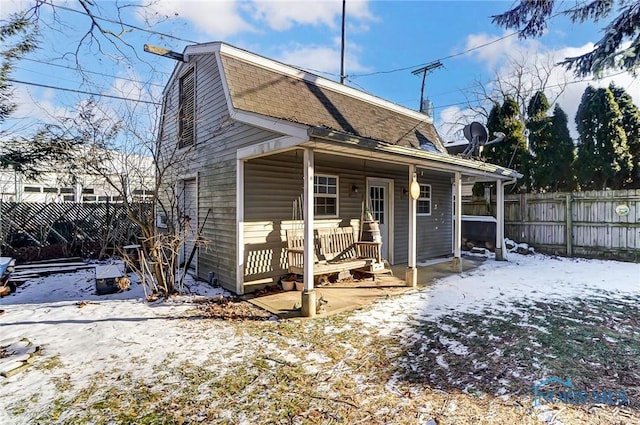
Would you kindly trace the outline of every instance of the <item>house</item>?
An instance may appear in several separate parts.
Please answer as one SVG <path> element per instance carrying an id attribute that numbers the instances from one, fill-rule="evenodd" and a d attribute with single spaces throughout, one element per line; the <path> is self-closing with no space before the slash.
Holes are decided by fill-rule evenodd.
<path id="1" fill-rule="evenodd" d="M 88 171 L 80 172 L 47 168 L 42 170 L 37 178 L 31 178 L 17 173 L 12 169 L 0 169 L 0 199 L 4 202 L 24 202 L 47 203 L 72 202 L 85 203 L 121 202 L 125 190 L 129 199 L 140 202 L 153 200 L 154 174 L 153 161 L 151 157 L 101 149 L 99 155 L 110 159 L 103 164 L 108 167 L 103 174 Z M 79 155 L 97 155 L 86 150 L 79 150 Z M 117 189 L 110 184 L 109 180 L 117 183 Z"/>
<path id="2" fill-rule="evenodd" d="M 460 196 L 462 185 L 482 181 L 495 182 L 502 200 L 504 186 L 522 176 L 515 171 L 480 161 L 449 155 L 443 146 L 430 117 L 366 93 L 221 42 L 188 45 L 178 60 L 165 89 L 159 139 L 159 152 L 183 151 L 188 158 L 187 165 L 176 166 L 167 185 L 176 187 L 180 198 L 179 216 L 189 217 L 193 228 L 202 229 L 202 237 L 210 243 L 194 257 L 195 274 L 204 279 L 214 276 L 223 287 L 240 294 L 274 283 L 287 271 L 286 230 L 297 228 L 305 234 L 303 312 L 313 315 L 315 294 L 313 290 L 314 229 L 339 226 L 359 228 L 364 206 L 378 220 L 383 244 L 383 257 L 391 264 L 407 264 L 407 285 L 415 285 L 417 260 L 454 254 L 454 266 L 460 263 Z M 496 243 L 498 258 L 502 255 L 502 233 L 498 233 Z M 498 213 L 499 229 L 503 228 L 502 209 Z"/>

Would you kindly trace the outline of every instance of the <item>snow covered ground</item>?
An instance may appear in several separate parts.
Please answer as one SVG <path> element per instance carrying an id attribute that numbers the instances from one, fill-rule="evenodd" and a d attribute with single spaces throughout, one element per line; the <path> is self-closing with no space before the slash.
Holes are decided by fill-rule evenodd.
<path id="1" fill-rule="evenodd" d="M 507 262 L 486 261 L 480 268 L 467 274 L 455 275 L 442 279 L 432 288 L 413 292 L 403 297 L 378 303 L 374 309 L 356 314 L 353 318 L 375 327 L 388 334 L 394 334 L 406 328 L 406 324 L 416 319 L 430 319 L 435 320 L 440 316 L 454 312 L 478 311 L 485 307 L 507 304 L 511 300 L 540 300 L 565 299 L 577 296 L 601 294 L 603 290 L 623 297 L 627 294 L 640 294 L 640 264 L 609 261 L 565 258 L 540 255 L 521 255 L 509 252 Z"/>
<path id="2" fill-rule="evenodd" d="M 88 270 L 30 280 L 15 293 L 0 300 L 0 348 L 24 338 L 41 347 L 41 353 L 27 370 L 9 378 L 0 378 L 0 424 L 33 423 L 62 392 L 90 387 L 93 381 L 107 373 L 141 379 L 153 386 L 152 377 L 166 361 L 213 365 L 216 376 L 223 376 L 226 370 L 253 359 L 256 352 L 265 353 L 267 360 L 276 356 L 286 363 L 300 357 L 300 347 L 293 341 L 283 345 L 261 337 L 255 332 L 244 331 L 243 323 L 214 320 L 196 320 L 193 301 L 198 298 L 220 294 L 221 290 L 193 281 L 187 282 L 191 294 L 177 297 L 165 302 L 145 303 L 142 287 L 134 282 L 131 290 L 120 294 L 95 296 L 93 273 Z M 304 321 L 306 327 L 323 326 L 322 332 L 330 337 L 347 328 L 363 337 L 395 338 L 401 346 L 418 342 L 416 327 L 425 321 L 435 322 L 452 313 L 473 313 L 488 308 L 509 312 L 515 302 L 549 301 L 606 294 L 611 297 L 621 299 L 640 296 L 640 265 L 623 262 L 557 258 L 540 255 L 509 254 L 508 262 L 486 261 L 481 267 L 469 273 L 444 278 L 428 288 L 415 290 L 398 297 L 381 300 L 371 306 L 349 314 L 344 322 Z M 315 373 L 327 367 L 336 367 L 328 355 L 311 351 L 306 357 L 306 370 Z M 467 347 L 443 335 L 440 340 L 454 355 L 465 356 Z M 440 352 L 431 368 L 447 369 L 449 365 Z M 289 326 L 283 322 L 264 322 L 265 332 L 276 326 Z M 73 409 L 83 409 L 72 405 L 59 416 L 60 420 L 73 415 Z"/>

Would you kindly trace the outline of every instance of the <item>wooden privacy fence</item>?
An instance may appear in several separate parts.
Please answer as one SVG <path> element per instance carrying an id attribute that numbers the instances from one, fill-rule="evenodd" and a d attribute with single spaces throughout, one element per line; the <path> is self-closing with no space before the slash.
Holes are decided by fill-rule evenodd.
<path id="1" fill-rule="evenodd" d="M 10 255 L 21 261 L 30 261 L 70 255 L 77 255 L 85 257 L 95 257 L 106 254 L 114 248 L 137 241 L 140 230 L 129 218 L 123 204 L 99 203 L 28 203 L 0 202 L 0 237 L 3 255 Z M 148 220 L 152 218 L 152 203 L 135 203 L 132 209 L 138 217 Z"/>
<path id="2" fill-rule="evenodd" d="M 537 251 L 567 256 L 621 259 L 631 261 L 640 261 L 640 190 L 624 190 L 610 191 L 606 190 L 565 193 L 519 194 L 505 196 L 505 236 L 519 242 L 525 242 L 535 247 Z M 495 199 L 492 204 L 487 204 L 484 199 L 476 199 L 463 204 L 463 214 L 476 215 L 495 215 Z"/>

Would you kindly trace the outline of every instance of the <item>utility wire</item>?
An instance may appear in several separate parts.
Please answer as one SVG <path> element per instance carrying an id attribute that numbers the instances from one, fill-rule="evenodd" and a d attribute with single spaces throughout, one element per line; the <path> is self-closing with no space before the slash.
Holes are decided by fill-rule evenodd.
<path id="1" fill-rule="evenodd" d="M 627 73 L 629 71 L 621 71 L 617 73 L 612 74 L 598 78 L 593 78 L 573 81 L 569 81 L 569 82 L 546 86 L 545 88 L 549 88 L 562 87 L 567 85 L 583 83 L 587 83 L 595 81 L 604 80 L 602 79 L 610 78 Z M 462 101 L 464 102 L 459 102 L 446 105 L 436 106 L 435 105 L 434 109 L 439 109 L 448 107 L 453 106 L 457 106 L 466 104 L 477 103 L 481 101 L 472 102 L 466 101 Z"/>
<path id="2" fill-rule="evenodd" d="M 464 51 L 456 53 L 427 62 L 420 64 L 401 68 L 384 71 L 380 71 L 363 74 L 355 74 L 349 76 L 351 77 L 363 77 L 375 75 L 393 73 L 403 71 L 427 65 L 433 62 L 441 61 L 457 57 L 478 49 L 483 48 L 518 34 L 521 32 L 519 30 L 514 32 L 510 33 L 491 41 L 468 49 Z M 548 21 L 560 15 L 566 14 L 566 11 L 560 11 L 550 16 L 548 18 Z M 576 5 L 576 9 L 587 2 L 584 0 Z"/>
<path id="3" fill-rule="evenodd" d="M 433 62 L 445 60 L 460 56 L 475 50 L 480 49 L 508 38 L 518 34 L 518 32 L 514 32 L 499 38 L 483 44 L 473 47 L 461 52 L 456 53 L 431 61 L 416 65 L 389 70 L 384 71 L 380 71 L 362 74 L 353 74 L 348 76 L 352 78 L 364 77 L 382 74 L 386 74 L 399 72 L 404 71 L 429 64 Z"/>
<path id="4" fill-rule="evenodd" d="M 14 83 L 47 88 L 75 93 L 86 94 L 94 96 L 110 98 L 121 100 L 131 101 L 159 106 L 161 103 L 146 100 L 125 98 L 125 97 L 113 95 L 96 93 L 82 90 L 72 89 L 54 86 L 25 81 L 17 80 L 11 78 L 7 78 L 6 81 L 12 82 Z"/>
<path id="5" fill-rule="evenodd" d="M 86 11 L 83 11 L 64 6 L 47 1 L 42 1 L 42 4 L 46 4 L 56 8 L 84 15 L 89 16 L 94 19 L 119 25 L 151 34 L 169 38 L 180 41 L 193 44 L 200 44 L 196 41 L 195 41 L 178 37 L 168 34 L 152 30 L 134 25 L 123 22 L 124 21 L 110 19 L 87 13 Z"/>
<path id="6" fill-rule="evenodd" d="M 42 64 L 71 70 L 79 72 L 97 75 L 107 77 L 119 79 L 131 82 L 138 83 L 145 85 L 151 85 L 161 87 L 165 86 L 160 84 L 149 82 L 144 83 L 140 81 L 132 79 L 119 76 L 112 75 L 99 72 L 86 70 L 80 70 L 74 67 L 62 65 L 44 61 L 28 58 L 21 58 L 21 61 L 29 61 Z"/>

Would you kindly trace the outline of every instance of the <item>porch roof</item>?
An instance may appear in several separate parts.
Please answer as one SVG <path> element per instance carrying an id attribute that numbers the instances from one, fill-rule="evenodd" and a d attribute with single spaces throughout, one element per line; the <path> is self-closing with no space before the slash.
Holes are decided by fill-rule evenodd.
<path id="1" fill-rule="evenodd" d="M 446 154 L 392 144 L 366 138 L 363 138 L 321 127 L 312 127 L 307 131 L 311 140 L 305 144 L 311 146 L 320 151 L 325 150 L 330 153 L 339 153 L 357 156 L 364 156 L 372 159 L 397 163 L 412 164 L 421 167 L 448 172 L 460 172 L 467 182 L 505 180 L 510 180 L 524 176 L 514 170 L 478 160 L 474 160 Z"/>

